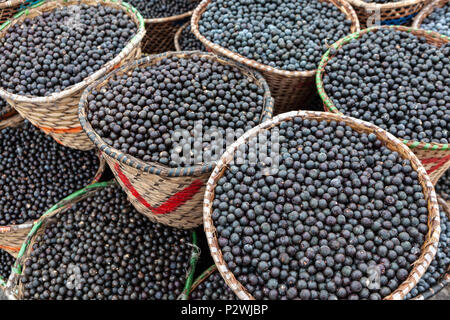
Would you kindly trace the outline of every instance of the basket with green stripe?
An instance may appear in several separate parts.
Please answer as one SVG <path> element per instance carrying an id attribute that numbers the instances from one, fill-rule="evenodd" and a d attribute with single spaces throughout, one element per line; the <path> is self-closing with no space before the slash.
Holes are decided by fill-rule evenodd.
<path id="1" fill-rule="evenodd" d="M 202 205 L 206 182 L 215 164 L 214 162 L 207 162 L 190 166 L 172 168 L 155 162 L 145 162 L 130 155 L 122 152 L 105 143 L 101 137 L 93 129 L 87 118 L 88 97 L 93 90 L 99 91 L 104 87 L 116 76 L 130 73 L 137 68 L 146 67 L 154 64 L 163 59 L 174 56 L 187 59 L 197 56 L 217 61 L 222 64 L 235 66 L 248 78 L 264 90 L 264 104 L 260 122 L 272 117 L 273 103 L 268 85 L 260 74 L 228 59 L 208 53 L 197 51 L 188 51 L 186 52 L 170 52 L 146 57 L 128 64 L 100 79 L 87 88 L 80 101 L 79 114 L 81 124 L 87 135 L 102 153 L 106 161 L 137 211 L 147 216 L 150 220 L 173 227 L 185 229 L 195 228 L 202 223 Z"/>
<path id="2" fill-rule="evenodd" d="M 138 27 L 136 35 L 130 40 L 118 55 L 95 72 L 80 82 L 60 92 L 56 92 L 48 96 L 40 97 L 13 94 L 0 87 L 0 96 L 6 100 L 20 115 L 64 145 L 75 149 L 86 150 L 93 149 L 94 146 L 83 131 L 80 125 L 77 114 L 79 100 L 85 88 L 97 79 L 125 63 L 141 57 L 141 43 L 145 33 L 144 20 L 138 11 L 127 3 L 120 0 L 49 0 L 39 2 L 20 12 L 0 26 L 0 38 L 4 38 L 11 26 L 20 24 L 26 19 L 31 19 L 61 7 L 80 4 L 108 6 L 124 11 Z"/>
<path id="3" fill-rule="evenodd" d="M 77 211 L 76 204 L 83 201 L 87 201 L 98 192 L 105 188 L 113 188 L 118 187 L 116 182 L 113 179 L 112 181 L 102 182 L 90 185 L 72 194 L 56 204 L 42 215 L 29 232 L 20 250 L 7 283 L 5 292 L 8 299 L 13 300 L 21 300 L 23 297 L 21 277 L 26 267 L 25 263 L 31 252 L 37 236 L 43 233 L 47 227 L 58 222 L 57 218 L 57 214 L 63 214 L 72 208 Z M 199 255 L 199 249 L 197 245 L 197 235 L 195 231 L 191 232 L 191 242 L 192 250 L 189 259 L 189 267 L 185 274 L 184 285 L 184 290 L 188 290 L 192 284 L 196 266 Z"/>
<path id="4" fill-rule="evenodd" d="M 0 24 L 2 24 L 9 19 L 20 10 L 25 3 L 30 0 L 11 0 L 7 1 L 0 1 Z"/>
<path id="5" fill-rule="evenodd" d="M 342 114 L 325 91 L 323 83 L 323 79 L 326 65 L 335 57 L 331 53 L 332 49 L 338 50 L 351 41 L 358 38 L 367 33 L 388 28 L 394 29 L 411 33 L 418 37 L 425 38 L 427 42 L 439 47 L 449 42 L 450 38 L 435 32 L 400 26 L 380 26 L 366 29 L 352 34 L 336 42 L 323 56 L 316 74 L 316 83 L 319 94 L 324 104 L 325 111 Z M 401 139 L 400 140 L 410 148 L 421 161 L 434 184 L 438 181 L 439 177 L 450 167 L 450 144 L 433 143 Z"/>

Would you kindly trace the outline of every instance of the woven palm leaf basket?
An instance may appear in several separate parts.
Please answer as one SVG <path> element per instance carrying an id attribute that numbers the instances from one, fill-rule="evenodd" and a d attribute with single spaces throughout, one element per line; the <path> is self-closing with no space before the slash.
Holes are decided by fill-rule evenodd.
<path id="1" fill-rule="evenodd" d="M 90 185 L 72 194 L 56 204 L 45 213 L 41 217 L 35 224 L 33 228 L 29 232 L 22 246 L 7 283 L 5 293 L 9 300 L 21 300 L 23 296 L 22 293 L 22 286 L 21 277 L 26 267 L 25 262 L 29 256 L 37 237 L 44 232 L 47 227 L 57 222 L 56 217 L 57 214 L 66 212 L 79 202 L 86 201 L 97 192 L 105 188 L 116 186 L 116 181 L 109 181 L 107 182 L 102 182 Z M 199 249 L 197 246 L 197 235 L 195 231 L 192 231 L 192 243 L 191 241 L 192 251 L 189 260 L 189 267 L 186 271 L 185 290 L 192 285 L 193 278 L 199 255 Z"/>
<path id="2" fill-rule="evenodd" d="M 361 0 L 346 0 L 352 5 L 358 16 L 361 25 L 369 27 L 377 25 L 401 25 L 407 23 L 413 19 L 418 13 L 430 0 L 399 0 L 399 1 L 381 4 L 381 3 L 372 2 Z"/>
<path id="3" fill-rule="evenodd" d="M 30 0 L 11 0 L 7 1 L 0 1 L 0 24 L 2 24 L 8 20 L 12 17 L 22 8 L 25 3 L 29 1 Z"/>
<path id="4" fill-rule="evenodd" d="M 447 272 L 441 276 L 438 282 L 426 291 L 412 298 L 411 300 L 426 300 L 432 298 L 444 288 L 449 285 L 450 285 L 450 265 L 448 265 L 447 270 Z M 450 219 L 450 205 L 440 197 L 438 197 L 438 202 L 441 207 L 445 212 L 448 218 Z M 447 250 L 449 250 L 448 247 Z"/>
<path id="5" fill-rule="evenodd" d="M 178 30 L 184 23 L 188 22 L 193 12 L 193 10 L 177 15 L 161 18 L 145 18 L 146 35 L 143 41 L 143 53 L 148 54 L 157 54 L 169 51 L 174 51 L 175 47 L 173 41 L 175 35 Z M 199 0 L 189 0 L 193 2 L 199 2 Z"/>
<path id="6" fill-rule="evenodd" d="M 0 130 L 5 128 L 8 127 L 12 127 L 20 124 L 23 120 L 23 119 L 20 115 L 13 111 L 11 112 L 4 115 L 5 116 L 0 116 Z"/>
<path id="7" fill-rule="evenodd" d="M 315 89 L 314 80 L 315 70 L 307 71 L 288 71 L 275 68 L 247 58 L 228 49 L 214 43 L 210 41 L 199 32 L 199 22 L 203 14 L 212 0 L 203 0 L 200 4 L 194 11 L 191 21 L 191 29 L 197 39 L 201 41 L 207 50 L 226 57 L 243 64 L 260 72 L 268 82 L 272 95 L 275 100 L 275 114 L 292 110 L 293 106 L 298 106 L 311 96 Z M 332 3 L 342 11 L 352 23 L 350 30 L 351 33 L 360 30 L 359 22 L 355 12 L 352 8 L 346 1 L 336 0 L 320 0 Z"/>
<path id="8" fill-rule="evenodd" d="M 450 0 L 434 0 L 424 7 L 417 15 L 414 19 L 412 25 L 413 28 L 421 28 L 421 26 L 425 19 L 437 8 L 441 8 L 445 5 L 450 2 Z"/>
<path id="9" fill-rule="evenodd" d="M 228 267 L 219 244 L 216 229 L 212 218 L 213 204 L 215 196 L 215 189 L 220 178 L 224 175 L 229 163 L 233 161 L 239 150 L 244 150 L 243 146 L 253 140 L 259 133 L 278 126 L 283 122 L 299 117 L 310 120 L 343 122 L 357 132 L 372 133 L 389 149 L 396 152 L 404 159 L 410 160 L 412 168 L 418 173 L 419 181 L 423 188 L 425 199 L 428 204 L 428 232 L 424 241 L 419 259 L 413 263 L 413 268 L 407 278 L 400 286 L 384 299 L 391 300 L 403 299 L 406 295 L 417 283 L 428 267 L 435 255 L 440 235 L 440 221 L 439 210 L 435 192 L 429 177 L 421 163 L 408 147 L 399 140 L 389 133 L 370 123 L 338 114 L 310 111 L 293 111 L 276 116 L 272 119 L 265 122 L 248 131 L 229 147 L 219 160 L 208 181 L 204 199 L 203 215 L 205 232 L 210 250 L 214 261 L 223 278 L 240 300 L 254 300 L 254 298 L 238 280 Z"/>
<path id="10" fill-rule="evenodd" d="M 64 145 L 75 149 L 88 150 L 95 147 L 83 132 L 78 119 L 77 112 L 79 100 L 84 89 L 91 83 L 112 70 L 125 63 L 141 56 L 140 44 L 145 34 L 144 22 L 137 10 L 126 3 L 119 0 L 52 0 L 38 3 L 19 13 L 14 19 L 7 22 L 0 27 L 0 37 L 4 37 L 10 27 L 17 24 L 21 24 L 24 20 L 38 16 L 46 12 L 65 6 L 80 4 L 109 6 L 121 9 L 129 15 L 138 27 L 137 33 L 114 59 L 110 61 L 97 71 L 86 78 L 81 82 L 62 91 L 43 97 L 17 95 L 0 88 L 0 96 L 6 100 L 20 115 Z"/>
<path id="11" fill-rule="evenodd" d="M 436 184 L 439 178 L 450 166 L 450 144 L 434 143 L 435 142 L 427 143 L 418 141 L 406 140 L 401 140 L 412 150 L 422 162 L 433 183 Z M 381 29 L 392 28 L 402 31 L 410 32 L 416 36 L 425 38 L 432 45 L 440 46 L 448 42 L 450 38 L 439 34 L 439 33 L 406 27 L 400 26 L 380 26 L 366 29 L 348 36 L 333 44 L 334 49 L 338 50 L 344 45 L 368 32 L 376 32 Z M 342 114 L 337 108 L 325 91 L 323 84 L 323 79 L 325 66 L 333 59 L 329 49 L 322 58 L 316 76 L 317 89 L 324 104 L 325 111 Z"/>
<path id="12" fill-rule="evenodd" d="M 173 227 L 187 229 L 199 226 L 202 222 L 202 215 L 201 210 L 205 184 L 215 163 L 205 163 L 188 167 L 171 168 L 157 163 L 145 162 L 122 152 L 106 144 L 103 140 L 93 129 L 86 116 L 87 98 L 92 90 L 98 90 L 108 84 L 109 80 L 115 76 L 133 72 L 134 68 L 149 66 L 164 58 L 174 56 L 185 58 L 196 56 L 204 57 L 224 64 L 236 66 L 250 79 L 254 80 L 257 85 L 264 89 L 264 109 L 261 116 L 261 120 L 272 117 L 273 103 L 268 86 L 262 76 L 249 70 L 245 67 L 223 58 L 207 53 L 196 51 L 187 52 L 170 52 L 162 54 L 148 56 L 118 69 L 89 86 L 81 98 L 79 112 L 80 122 L 88 136 L 100 151 L 122 187 L 128 195 L 131 202 L 139 212 L 147 216 L 150 220 Z"/>
<path id="13" fill-rule="evenodd" d="M 16 257 L 24 240 L 36 221 L 30 221 L 17 225 L 12 225 L 0 226 L 0 248 L 8 252 Z M 92 179 L 91 184 L 98 182 L 101 178 L 105 168 L 106 163 L 104 159 L 98 153 L 99 161 L 99 166 L 95 175 Z M 21 125 L 23 123 L 23 119 L 19 116 L 12 117 L 14 118 L 17 117 L 18 119 L 13 119 L 9 120 L 9 124 L 4 127 L 0 121 L 0 130 L 7 127 L 13 127 Z"/>

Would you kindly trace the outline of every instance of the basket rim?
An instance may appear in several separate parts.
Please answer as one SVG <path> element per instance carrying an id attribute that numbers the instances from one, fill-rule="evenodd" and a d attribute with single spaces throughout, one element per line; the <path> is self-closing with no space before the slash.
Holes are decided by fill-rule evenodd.
<path id="1" fill-rule="evenodd" d="M 260 121 L 266 118 L 271 118 L 273 114 L 273 101 L 268 84 L 261 74 L 229 59 L 209 53 L 198 51 L 174 51 L 160 54 L 146 56 L 138 60 L 132 61 L 104 76 L 93 83 L 84 91 L 79 104 L 78 115 L 82 128 L 89 138 L 101 152 L 105 152 L 108 156 L 125 165 L 130 166 L 142 172 L 150 173 L 162 176 L 175 177 L 200 175 L 211 171 L 215 165 L 215 162 L 194 165 L 182 167 L 171 168 L 162 164 L 151 162 L 145 162 L 133 156 L 124 153 L 105 143 L 101 137 L 97 134 L 86 117 L 87 98 L 92 90 L 104 84 L 101 84 L 121 72 L 129 71 L 143 65 L 149 65 L 164 57 L 190 55 L 195 55 L 206 56 L 213 60 L 217 60 L 222 63 L 228 63 L 239 68 L 255 78 L 258 83 L 258 86 L 263 88 L 264 92 L 264 107 L 262 112 Z"/>
<path id="2" fill-rule="evenodd" d="M 325 91 L 323 83 L 323 77 L 325 72 L 325 68 L 328 63 L 334 56 L 330 56 L 331 49 L 339 50 L 343 45 L 360 37 L 360 36 L 370 32 L 376 32 L 383 29 L 394 29 L 412 33 L 416 36 L 423 36 L 426 34 L 434 38 L 440 38 L 450 42 L 450 37 L 445 36 L 433 31 L 414 28 L 410 27 L 391 25 L 385 25 L 381 26 L 376 26 L 364 29 L 342 38 L 332 45 L 332 47 L 326 51 L 321 60 L 318 67 L 315 78 L 317 91 L 323 102 L 325 111 L 339 114 L 343 114 L 335 105 Z M 450 143 L 447 144 L 434 142 L 422 142 L 414 140 L 409 140 L 398 137 L 402 142 L 412 149 L 433 150 L 450 150 Z"/>
<path id="3" fill-rule="evenodd" d="M 191 20 L 191 30 L 197 39 L 202 42 L 207 49 L 215 48 L 213 49 L 222 55 L 232 59 L 261 72 L 265 72 L 289 78 L 309 77 L 313 77 L 317 70 L 303 71 L 289 71 L 272 67 L 267 65 L 245 57 L 228 49 L 214 43 L 201 34 L 199 30 L 199 22 L 203 14 L 212 0 L 202 0 L 202 1 L 193 12 Z M 350 4 L 345 0 L 322 0 L 320 1 L 330 2 L 346 15 L 347 19 L 351 20 L 352 24 L 350 28 L 350 33 L 360 30 L 360 23 L 357 14 Z M 340 2 L 341 6 L 337 6 L 335 2 Z M 347 11 L 347 12 L 343 10 L 344 7 Z"/>
<path id="4" fill-rule="evenodd" d="M 7 0 L 9 1 L 1 2 L 0 3 L 0 9 L 8 7 L 11 7 L 16 6 L 25 2 L 27 0 Z"/>
<path id="5" fill-rule="evenodd" d="M 424 7 L 413 20 L 412 27 L 415 28 L 419 29 L 421 26 L 424 20 L 437 8 L 441 8 L 448 3 L 450 3 L 450 0 L 433 0 Z"/>
<path id="6" fill-rule="evenodd" d="M 0 87 L 0 97 L 14 101 L 18 103 L 34 103 L 38 104 L 51 102 L 69 97 L 78 92 L 103 75 L 107 73 L 123 60 L 123 56 L 126 56 L 136 48 L 138 47 L 146 32 L 144 20 L 139 12 L 135 8 L 124 1 L 120 0 L 46 0 L 37 3 L 29 8 L 23 10 L 0 26 L 0 37 L 3 37 L 11 26 L 15 24 L 21 24 L 28 14 L 36 12 L 40 12 L 40 16 L 43 12 L 55 10 L 58 7 L 63 7 L 76 4 L 81 4 L 88 1 L 94 1 L 98 4 L 105 6 L 111 4 L 119 6 L 125 12 L 132 17 L 137 27 L 137 32 L 127 43 L 125 47 L 111 60 L 104 64 L 101 68 L 84 79 L 80 82 L 73 85 L 60 92 L 55 92 L 47 96 L 38 96 L 20 95 L 11 93 Z M 51 7 L 55 5 L 57 7 Z M 45 9 L 52 8 L 49 10 Z"/>
<path id="7" fill-rule="evenodd" d="M 177 15 L 167 17 L 159 18 L 144 18 L 145 24 L 153 24 L 170 22 L 180 20 L 188 17 L 191 16 L 194 11 L 194 9 Z"/>
<path id="8" fill-rule="evenodd" d="M 20 288 L 20 279 L 22 275 L 24 259 L 28 256 L 29 252 L 28 251 L 39 229 L 44 225 L 45 221 L 51 218 L 57 214 L 68 210 L 74 205 L 85 200 L 90 196 L 95 194 L 100 190 L 113 186 L 121 190 L 121 189 L 117 182 L 113 179 L 105 182 L 101 182 L 89 185 L 75 192 L 58 202 L 44 213 L 36 222 L 28 234 L 26 239 L 22 245 L 18 256 L 13 266 L 6 285 L 6 295 L 11 300 L 20 300 L 20 293 L 14 290 Z M 190 233 L 191 239 L 190 243 L 192 247 L 191 254 L 189 258 L 189 267 L 186 273 L 185 285 L 187 286 L 194 273 L 198 259 L 199 252 L 196 230 L 191 230 Z M 131 209 L 136 210 L 136 209 L 130 204 Z"/>
<path id="9" fill-rule="evenodd" d="M 428 267 L 435 255 L 440 234 L 440 222 L 439 209 L 436 194 L 430 178 L 419 160 L 410 149 L 390 133 L 368 122 L 335 113 L 310 111 L 291 111 L 274 117 L 248 131 L 227 149 L 218 162 L 207 183 L 204 199 L 203 212 L 204 229 L 212 257 L 223 279 L 240 299 L 249 300 L 255 299 L 236 278 L 223 261 L 222 254 L 218 241 L 216 230 L 211 216 L 214 191 L 221 173 L 232 159 L 235 152 L 240 145 L 247 143 L 247 140 L 255 136 L 262 130 L 271 128 L 286 120 L 296 117 L 313 118 L 319 121 L 326 120 L 344 121 L 348 125 L 357 127 L 362 131 L 377 133 L 377 139 L 385 143 L 392 143 L 396 150 L 402 150 L 407 156 L 416 172 L 423 188 L 423 193 L 428 204 L 428 232 L 421 249 L 421 255 L 416 261 L 406 280 L 397 287 L 391 294 L 383 299 L 388 300 L 402 300 L 406 295 L 417 283 Z"/>
<path id="10" fill-rule="evenodd" d="M 174 44 L 176 51 L 182 51 L 182 49 L 179 43 L 180 38 L 183 31 L 189 24 L 190 26 L 190 21 L 188 21 L 179 28 L 175 34 L 174 39 Z"/>
<path id="11" fill-rule="evenodd" d="M 348 2 L 353 6 L 364 8 L 375 8 L 383 10 L 395 9 L 398 8 L 414 5 L 421 3 L 426 3 L 430 0 L 403 0 L 391 3 L 385 3 L 367 2 L 360 0 L 345 0 Z"/>

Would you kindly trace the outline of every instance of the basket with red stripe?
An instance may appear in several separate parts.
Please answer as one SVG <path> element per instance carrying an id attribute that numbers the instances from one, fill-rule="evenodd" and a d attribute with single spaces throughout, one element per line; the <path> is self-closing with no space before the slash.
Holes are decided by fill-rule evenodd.
<path id="1" fill-rule="evenodd" d="M 320 96 L 323 101 L 325 111 L 342 114 L 325 91 L 323 83 L 323 79 L 325 72 L 325 67 L 334 57 L 331 53 L 331 49 L 338 50 L 351 41 L 360 37 L 366 33 L 379 31 L 388 28 L 394 29 L 411 33 L 418 37 L 425 38 L 427 42 L 439 47 L 448 43 L 450 38 L 435 32 L 400 26 L 382 26 L 380 27 L 374 27 L 362 30 L 346 37 L 336 42 L 323 56 L 316 74 L 316 82 L 318 91 Z M 433 142 L 429 143 L 417 141 L 401 139 L 415 154 L 422 163 L 430 177 L 433 184 L 435 185 L 439 179 L 450 166 L 450 144 L 437 143 Z"/>
<path id="2" fill-rule="evenodd" d="M 93 90 L 98 91 L 108 83 L 110 79 L 118 75 L 128 73 L 137 68 L 151 65 L 162 59 L 173 56 L 189 58 L 195 55 L 217 61 L 222 64 L 235 66 L 247 77 L 252 80 L 264 90 L 264 109 L 260 118 L 261 122 L 272 117 L 273 103 L 268 85 L 262 76 L 244 66 L 225 58 L 219 57 L 210 53 L 195 51 L 187 52 L 169 52 L 157 55 L 152 55 L 130 63 L 114 71 L 90 85 L 84 93 L 80 101 L 79 110 L 79 118 L 82 126 L 87 135 L 100 151 L 116 177 L 119 183 L 128 195 L 130 201 L 139 212 L 147 216 L 150 220 L 173 227 L 187 229 L 199 226 L 202 222 L 202 205 L 206 182 L 216 163 L 210 162 L 184 167 L 171 168 L 158 163 L 143 161 L 120 151 L 105 143 L 101 137 L 96 133 L 87 119 L 88 97 Z"/>

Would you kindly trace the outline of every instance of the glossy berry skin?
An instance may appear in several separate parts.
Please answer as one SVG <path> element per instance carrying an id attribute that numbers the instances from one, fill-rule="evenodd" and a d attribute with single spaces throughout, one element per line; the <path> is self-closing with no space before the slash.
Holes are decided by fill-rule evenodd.
<path id="1" fill-rule="evenodd" d="M 183 51 L 191 51 L 193 50 L 206 51 L 205 47 L 203 45 L 194 35 L 191 31 L 191 29 L 190 25 L 187 25 L 182 31 L 178 40 L 179 42 L 180 49 Z"/>
<path id="2" fill-rule="evenodd" d="M 212 42 L 247 58 L 275 68 L 291 71 L 316 70 L 322 55 L 331 44 L 350 33 L 351 21 L 346 19 L 345 14 L 332 4 L 327 2 L 304 0 L 297 1 L 275 0 L 260 1 L 256 0 L 214 0 L 208 5 L 199 22 L 199 32 Z"/>
<path id="3" fill-rule="evenodd" d="M 37 219 L 48 209 L 61 199 L 89 184 L 95 176 L 99 166 L 99 161 L 95 151 L 81 151 L 64 147 L 32 125 L 27 121 L 23 126 L 12 128 L 6 128 L 0 131 L 0 226 L 19 224 Z"/>
<path id="4" fill-rule="evenodd" d="M 253 79 L 246 76 L 237 68 L 231 65 L 222 64 L 204 56 L 194 55 L 190 58 L 167 57 L 150 66 L 137 68 L 129 75 L 123 75 L 110 79 L 109 83 L 99 91 L 95 90 L 88 96 L 87 118 L 93 128 L 107 144 L 127 154 L 148 162 L 155 162 L 172 167 L 186 166 L 205 162 L 209 158 L 213 159 L 212 145 L 207 137 L 208 131 L 220 133 L 225 140 L 227 130 L 232 130 L 239 135 L 258 124 L 262 115 L 264 103 L 264 91 Z M 186 130 L 190 138 L 204 134 L 198 149 L 191 143 L 191 148 L 197 151 L 190 157 L 172 147 L 178 142 L 173 133 Z"/>
<path id="5" fill-rule="evenodd" d="M 405 280 L 412 268 L 412 263 L 418 259 L 427 231 L 428 211 L 422 188 L 409 160 L 404 159 L 397 153 L 386 148 L 374 134 L 359 133 L 343 123 L 302 119 L 298 117 L 279 124 L 279 152 L 270 153 L 267 159 L 259 158 L 257 162 L 229 166 L 217 183 L 211 216 L 216 227 L 218 242 L 226 265 L 236 278 L 256 299 L 314 299 L 382 299 L 391 293 Z M 379 289 L 367 282 L 368 276 L 380 274 Z M 247 145 L 248 159 L 257 155 Z M 267 165 L 270 159 L 279 161 L 279 166 Z"/>
<path id="6" fill-rule="evenodd" d="M 422 23 L 420 27 L 422 29 L 430 30 L 435 31 L 447 36 L 450 36 L 450 3 L 447 2 L 442 8 L 435 8 L 432 13 L 427 16 Z"/>
<path id="7" fill-rule="evenodd" d="M 371 122 L 388 131 L 398 138 L 423 142 L 450 143 L 450 86 L 448 80 L 450 72 L 450 44 L 443 45 L 439 48 L 427 43 L 425 39 L 417 37 L 410 33 L 391 29 L 384 29 L 364 34 L 359 38 L 352 40 L 336 52 L 332 48 L 331 56 L 337 55 L 330 60 L 325 68 L 323 81 L 325 91 L 338 110 L 349 116 Z"/>
<path id="8" fill-rule="evenodd" d="M 440 196 L 446 201 L 450 201 L 450 170 L 447 170 L 439 179 L 436 185 L 435 186 L 436 193 Z"/>
<path id="9" fill-rule="evenodd" d="M 129 0 L 128 2 L 136 8 L 142 14 L 144 18 L 149 19 L 162 18 L 174 16 L 182 14 L 192 10 L 198 5 L 199 1 L 191 0 L 167 0 L 163 1 L 159 0 Z"/>
<path id="10" fill-rule="evenodd" d="M 31 252 L 26 260 L 23 275 L 20 280 L 23 285 L 23 298 L 45 300 L 121 300 L 176 299 L 183 289 L 192 250 L 190 231 L 176 229 L 153 223 L 144 216 L 135 211 L 120 188 L 112 186 L 98 191 L 91 197 L 75 205 L 68 211 L 56 214 L 55 223 L 48 226 L 42 234 L 37 236 Z"/>
<path id="11" fill-rule="evenodd" d="M 7 280 L 11 272 L 11 268 L 13 265 L 15 261 L 15 259 L 12 255 L 7 252 L 3 250 L 0 250 L 0 277 L 2 277 L 4 281 L 8 281 Z"/>
<path id="12" fill-rule="evenodd" d="M 228 287 L 218 271 L 215 271 L 202 282 L 191 292 L 190 297 L 191 300 L 238 300 L 232 290 Z"/>
<path id="13" fill-rule="evenodd" d="M 423 293 L 431 288 L 439 282 L 444 274 L 448 272 L 448 269 L 450 265 L 450 250 L 449 246 L 450 242 L 450 222 L 448 218 L 448 213 L 445 212 L 441 206 L 440 209 L 440 220 L 441 232 L 437 251 L 435 257 L 425 273 L 419 281 L 415 288 L 412 289 L 406 297 L 406 299 L 410 299 L 418 295 Z"/>
<path id="14" fill-rule="evenodd" d="M 62 91 L 80 82 L 98 70 L 118 55 L 128 42 L 137 33 L 137 27 L 130 17 L 121 10 L 106 6 L 98 5 L 72 5 L 46 12 L 39 16 L 24 21 L 9 28 L 4 37 L 0 38 L 0 78 L 2 88 L 14 94 L 33 96 L 47 96 L 53 93 Z"/>

